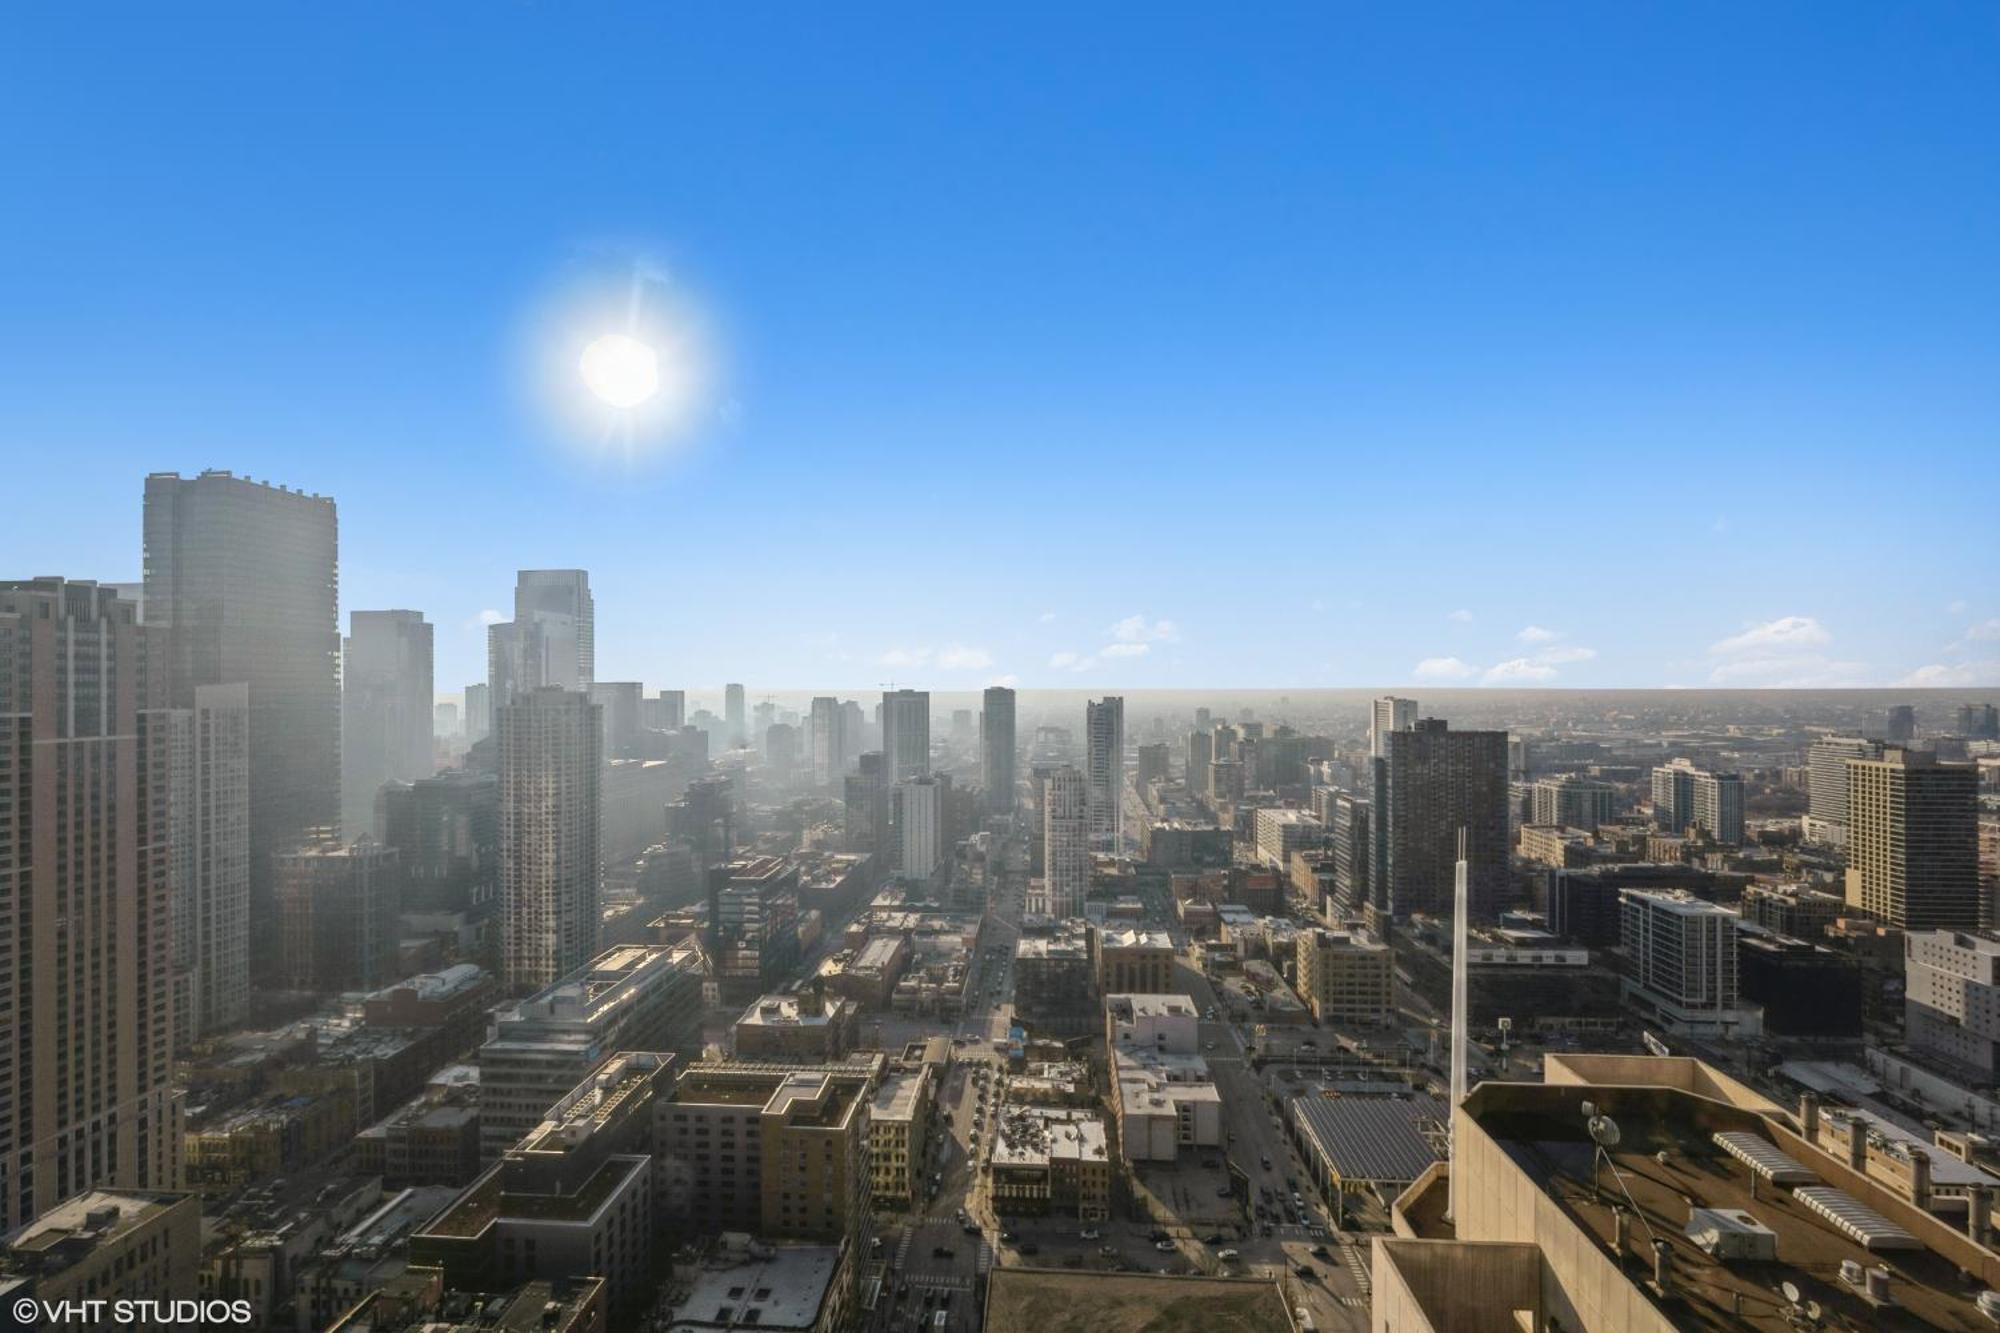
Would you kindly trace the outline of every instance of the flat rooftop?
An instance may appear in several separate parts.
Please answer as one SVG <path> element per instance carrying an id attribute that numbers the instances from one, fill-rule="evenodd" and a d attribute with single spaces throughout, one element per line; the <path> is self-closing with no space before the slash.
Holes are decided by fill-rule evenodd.
<path id="1" fill-rule="evenodd" d="M 1272 1281 L 1053 1271 L 1033 1268 L 996 1267 L 990 1275 L 984 1326 L 988 1333 L 1173 1333 L 1292 1333 L 1293 1326 L 1278 1284 Z"/>
<path id="2" fill-rule="evenodd" d="M 752 1252 L 740 1252 L 730 1259 L 719 1255 L 688 1275 L 688 1293 L 674 1306 L 666 1326 L 668 1330 L 744 1328 L 794 1330 L 813 1328 L 841 1261 L 839 1246 L 759 1246 Z"/>
<path id="3" fill-rule="evenodd" d="M 1981 1288 L 1967 1283 L 1957 1262 L 1929 1248 L 1872 1252 L 1808 1208 L 1791 1190 L 1754 1179 L 1750 1168 L 1712 1142 L 1718 1130 L 1749 1130 L 1866 1205 L 1880 1207 L 1880 1196 L 1842 1184 L 1823 1153 L 1773 1141 L 1756 1115 L 1663 1088 L 1507 1085 L 1486 1084 L 1476 1118 L 1510 1158 L 1589 1237 L 1618 1259 L 1636 1284 L 1651 1274 L 1650 1237 L 1665 1241 L 1671 1249 L 1677 1298 L 1659 1307 L 1678 1330 L 1792 1330 L 1789 1313 L 1774 1293 L 1788 1280 L 1826 1312 L 1823 1328 L 1991 1328 L 1973 1301 Z M 1692 1208 L 1740 1210 L 1776 1234 L 1777 1261 L 1717 1261 L 1683 1234 Z M 1623 1185 L 1622 1194 L 1606 1173 L 1601 1196 L 1592 1185 L 1594 1147 L 1576 1107 L 1582 1098 L 1590 1098 L 1618 1125 L 1619 1141 L 1607 1154 Z M 1847 1260 L 1867 1269 L 1884 1265 L 1892 1274 L 1893 1307 L 1876 1307 L 1839 1275 Z M 1633 1224 L 1621 1254 L 1611 1201 L 1628 1195 L 1645 1225 Z"/>

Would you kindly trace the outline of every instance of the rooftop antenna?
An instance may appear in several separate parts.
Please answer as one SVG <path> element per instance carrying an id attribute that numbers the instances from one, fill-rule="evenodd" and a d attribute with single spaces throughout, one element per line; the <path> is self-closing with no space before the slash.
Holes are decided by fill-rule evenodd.
<path id="1" fill-rule="evenodd" d="M 1451 1000 L 1452 1034 L 1451 1038 L 1450 1093 L 1448 1112 L 1452 1141 L 1452 1168 L 1448 1176 L 1447 1218 L 1456 1222 L 1460 1175 L 1455 1158 L 1455 1130 L 1457 1113 L 1467 1094 L 1468 997 L 1467 974 L 1469 900 L 1466 831 L 1462 826 L 1458 835 L 1458 856 L 1455 869 L 1453 937 L 1454 943 Z"/>

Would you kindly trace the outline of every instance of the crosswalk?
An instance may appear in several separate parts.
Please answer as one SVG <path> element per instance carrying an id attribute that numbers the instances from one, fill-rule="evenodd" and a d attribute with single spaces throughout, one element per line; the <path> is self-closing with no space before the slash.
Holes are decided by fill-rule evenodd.
<path id="1" fill-rule="evenodd" d="M 1359 1247 L 1342 1243 L 1340 1247 L 1341 1254 L 1347 1268 L 1357 1285 L 1364 1294 L 1370 1290 L 1371 1280 L 1368 1262 Z"/>

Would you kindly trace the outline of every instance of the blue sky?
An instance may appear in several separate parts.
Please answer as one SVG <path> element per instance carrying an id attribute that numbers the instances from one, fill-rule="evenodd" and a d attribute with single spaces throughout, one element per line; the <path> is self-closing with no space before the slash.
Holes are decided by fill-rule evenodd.
<path id="1" fill-rule="evenodd" d="M 135 577 L 143 473 L 219 466 L 332 494 L 341 502 L 343 607 L 417 606 L 437 623 L 440 690 L 483 674 L 481 611 L 506 606 L 516 566 L 587 566 L 598 594 L 600 675 L 659 684 L 1057 686 L 2000 684 L 2000 153 L 2000 8 L 1975 5 L 1216 6 L 69 6 L 10 11 L 0 42 L 0 438 L 9 486 L 0 571 Z M 644 261 L 708 314 L 724 373 L 682 443 L 638 466 L 591 461 L 524 391 L 524 340 L 578 269 Z"/>

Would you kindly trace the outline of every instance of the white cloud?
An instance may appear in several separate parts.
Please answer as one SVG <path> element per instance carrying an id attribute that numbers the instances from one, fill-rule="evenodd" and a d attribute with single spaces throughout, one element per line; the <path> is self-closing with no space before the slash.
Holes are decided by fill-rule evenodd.
<path id="1" fill-rule="evenodd" d="M 1143 642 L 1114 642 L 1101 650 L 1101 655 L 1110 658 L 1123 658 L 1145 656 L 1150 650 L 1151 644 Z"/>
<path id="2" fill-rule="evenodd" d="M 1097 664 L 1097 659 L 1093 656 L 1085 655 L 1070 651 L 1061 651 L 1052 655 L 1048 665 L 1053 669 L 1080 672 L 1089 670 Z"/>
<path id="3" fill-rule="evenodd" d="M 1963 599 L 1956 599 L 1945 606 L 1946 613 L 1952 615 L 1962 615 L 1970 608 L 1968 602 Z"/>
<path id="4" fill-rule="evenodd" d="M 1721 640 L 1710 646 L 1709 653 L 1720 656 L 1754 655 L 1768 658 L 1774 653 L 1821 647 L 1833 641 L 1831 635 L 1814 617 L 1791 615 L 1754 625 L 1740 633 Z"/>
<path id="5" fill-rule="evenodd" d="M 927 647 L 911 649 L 898 646 L 890 649 L 879 656 L 878 661 L 881 665 L 893 667 L 920 667 L 928 664 L 932 656 L 932 650 Z"/>
<path id="6" fill-rule="evenodd" d="M 1161 619 L 1150 622 L 1141 614 L 1135 614 L 1119 621 L 1107 629 L 1107 635 L 1120 642 L 1135 643 L 1176 641 L 1180 638 L 1178 627 L 1172 620 Z"/>
<path id="7" fill-rule="evenodd" d="M 487 608 L 480 611 L 470 620 L 466 624 L 467 628 L 496 625 L 504 622 L 508 619 L 504 613 L 496 609 Z"/>
<path id="8" fill-rule="evenodd" d="M 1550 679 L 1558 674 L 1554 667 L 1528 658 L 1516 658 L 1496 664 L 1484 673 L 1482 681 L 1489 684 L 1522 681 L 1538 681 Z"/>
<path id="9" fill-rule="evenodd" d="M 1535 655 L 1535 662 L 1544 665 L 1561 665 L 1593 660 L 1598 655 L 1595 649 L 1580 645 L 1560 645 L 1546 650 Z"/>
<path id="10" fill-rule="evenodd" d="M 1018 685 L 1018 676 L 1010 673 L 989 679 L 986 683 L 988 687 L 999 687 L 1012 688 Z"/>
<path id="11" fill-rule="evenodd" d="M 937 664 L 941 669 L 954 670 L 986 669 L 992 666 L 992 657 L 987 650 L 954 642 L 945 646 L 937 655 Z"/>
<path id="12" fill-rule="evenodd" d="M 1956 664 L 1928 664 L 1913 671 L 1896 682 L 1900 686 L 1922 687 L 1985 686 L 2000 682 L 2000 661 L 1981 661 Z"/>
<path id="13" fill-rule="evenodd" d="M 1418 680 L 1436 680 L 1465 679 L 1477 674 L 1479 669 L 1456 657 L 1433 657 L 1424 659 L 1413 668 L 1412 677 Z"/>
<path id="14" fill-rule="evenodd" d="M 1522 643 L 1535 644 L 1551 642 L 1562 637 L 1562 633 L 1537 625 L 1531 624 L 1518 631 L 1515 638 Z"/>
<path id="15" fill-rule="evenodd" d="M 1710 684 L 1755 688 L 1801 689 L 1863 687 L 1871 684 L 1866 664 L 1830 659 L 1820 654 L 1789 654 L 1770 656 L 1748 657 L 1718 664 L 1709 674 Z"/>
<path id="16" fill-rule="evenodd" d="M 1447 619 L 1453 622 L 1464 624 L 1471 623 L 1474 619 L 1474 613 L 1468 609 L 1461 608 L 1450 612 Z"/>
<path id="17" fill-rule="evenodd" d="M 1966 642 L 1983 642 L 2000 641 L 2000 618 L 1991 618 L 1969 627 L 1963 635 Z"/>
<path id="18" fill-rule="evenodd" d="M 1037 619 L 1039 623 L 1046 624 L 1054 622 L 1057 617 L 1057 613 L 1051 609 L 1040 614 Z"/>

